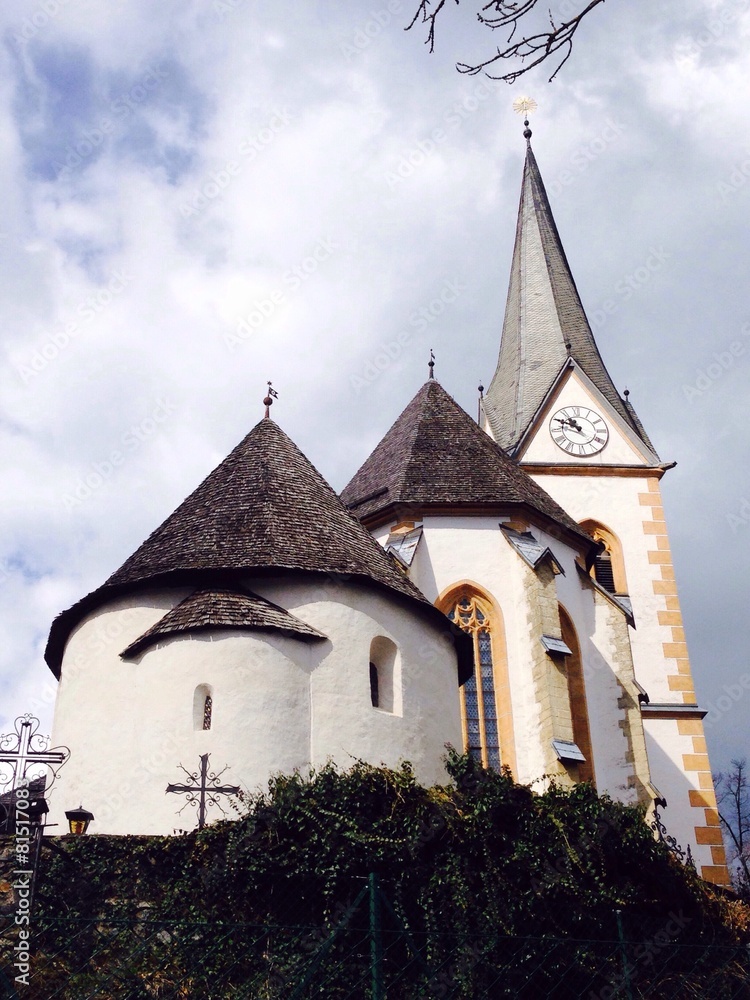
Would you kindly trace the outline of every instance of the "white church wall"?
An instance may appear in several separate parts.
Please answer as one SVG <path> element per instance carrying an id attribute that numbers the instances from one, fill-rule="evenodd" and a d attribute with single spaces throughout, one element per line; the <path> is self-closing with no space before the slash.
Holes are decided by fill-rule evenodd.
<path id="1" fill-rule="evenodd" d="M 660 623 L 658 612 L 664 605 L 664 599 L 654 592 L 654 582 L 662 580 L 662 563 L 651 560 L 659 558 L 653 538 L 644 532 L 643 524 L 652 517 L 652 508 L 641 504 L 638 497 L 649 492 L 649 478 L 606 476 L 585 479 L 579 476 L 534 475 L 536 479 L 576 521 L 594 519 L 612 530 L 619 538 L 622 548 L 628 591 L 632 603 L 636 627 L 631 633 L 631 643 L 637 679 L 647 691 L 652 701 L 680 700 L 669 687 L 662 644 L 672 642 L 672 628 Z"/>
<path id="2" fill-rule="evenodd" d="M 404 759 L 411 762 L 420 781 L 426 784 L 443 783 L 447 780 L 442 760 L 447 742 L 458 747 L 462 744 L 455 649 L 448 630 L 414 613 L 411 607 L 365 585 L 322 578 L 319 582 L 286 584 L 282 581 L 252 581 L 252 589 L 282 606 L 329 637 L 333 644 L 312 673 L 310 689 L 312 720 L 311 762 L 317 767 L 331 759 L 346 767 L 358 758 L 396 768 Z M 394 644 L 392 711 L 385 707 L 374 708 L 371 702 L 369 666 L 372 649 L 389 645 Z"/>
<path id="3" fill-rule="evenodd" d="M 69 746 L 72 754 L 55 785 L 50 822 L 65 824 L 64 811 L 82 804 L 97 817 L 91 832 L 119 834 L 167 834 L 196 825 L 196 810 L 189 806 L 178 816 L 186 797 L 165 792 L 167 784 L 185 781 L 180 763 L 190 772 L 198 770 L 200 754 L 209 753 L 212 771 L 229 766 L 221 781 L 253 791 L 263 788 L 271 774 L 322 765 L 330 759 L 347 768 L 356 759 L 397 767 L 403 759 L 413 761 L 418 778 L 426 784 L 445 780 L 442 758 L 445 743 L 461 744 L 455 650 L 440 627 L 411 612 L 405 603 L 355 583 L 284 582 L 254 580 L 254 591 L 291 610 L 329 637 L 313 644 L 267 631 L 217 630 L 166 638 L 130 661 L 119 654 L 189 592 L 167 591 L 119 600 L 93 612 L 72 632 L 64 658 L 53 732 L 54 743 Z M 373 640 L 394 644 L 391 710 L 372 708 L 368 666 Z M 196 687 L 210 687 L 213 701 L 210 730 L 197 729 Z M 221 815 L 213 808 L 209 820 Z"/>
<path id="4" fill-rule="evenodd" d="M 710 844 L 697 844 L 696 825 L 703 827 L 705 823 L 704 810 L 695 808 L 690 802 L 690 791 L 713 796 L 713 790 L 699 789 L 695 775 L 685 771 L 682 765 L 682 755 L 685 751 L 684 740 L 679 734 L 677 720 L 645 718 L 644 723 L 653 784 L 667 799 L 667 807 L 660 810 L 661 818 L 669 835 L 673 836 L 685 851 L 690 846 L 698 871 L 707 868 L 713 870 L 714 862 Z M 716 834 L 714 844 L 721 847 L 722 841 L 718 820 L 714 830 Z M 711 872 L 704 872 L 705 878 Z"/>
<path id="5" fill-rule="evenodd" d="M 309 700 L 310 646 L 282 636 L 241 631 L 206 632 L 165 639 L 133 660 L 121 660 L 121 651 L 186 595 L 174 592 L 158 594 L 148 608 L 130 598 L 109 605 L 90 616 L 73 633 L 66 649 L 52 739 L 71 748 L 71 757 L 59 775 L 52 804 L 55 822 L 64 822 L 61 812 L 82 802 L 97 818 L 92 833 L 168 833 L 195 825 L 196 812 L 189 806 L 178 816 L 186 797 L 164 792 L 168 783 L 180 783 L 186 778 L 179 765 L 195 772 L 202 753 L 211 753 L 210 766 L 214 771 L 230 766 L 222 780 L 251 789 L 263 785 L 271 772 L 304 766 L 309 756 Z M 210 731 L 195 728 L 194 698 L 196 686 L 210 684 L 214 696 Z"/>
<path id="6" fill-rule="evenodd" d="M 619 703 L 624 693 L 617 675 L 617 668 L 632 667 L 626 629 L 616 625 L 624 625 L 623 614 L 610 605 L 606 598 L 600 596 L 580 578 L 575 562 L 577 553 L 558 539 L 538 529 L 534 529 L 534 533 L 541 543 L 549 546 L 564 569 L 556 578 L 558 598 L 572 620 L 580 647 L 596 784 L 600 793 L 606 792 L 619 801 L 635 805 L 636 793 L 632 780 L 634 773 L 633 763 L 628 758 L 630 748 L 626 734 L 620 724 L 625 722 L 626 716 Z M 622 622 L 615 622 L 615 616 L 620 616 Z"/>
<path id="7" fill-rule="evenodd" d="M 512 707 L 518 781 L 526 782 L 538 780 L 547 770 L 545 751 L 538 736 L 542 724 L 541 707 L 537 699 L 532 674 L 528 667 L 533 657 L 531 645 L 533 641 L 527 626 L 530 613 L 526 577 L 533 572 L 508 544 L 499 527 L 499 516 L 483 517 L 424 517 L 424 532 L 412 572 L 413 580 L 433 602 L 453 586 L 467 582 L 481 589 L 499 608 L 503 616 Z"/>

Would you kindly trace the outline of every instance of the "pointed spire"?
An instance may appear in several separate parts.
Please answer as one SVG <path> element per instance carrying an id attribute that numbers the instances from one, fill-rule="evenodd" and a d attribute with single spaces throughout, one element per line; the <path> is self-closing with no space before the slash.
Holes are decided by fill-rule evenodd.
<path id="1" fill-rule="evenodd" d="M 565 254 L 526 128 L 527 146 L 508 294 L 497 369 L 485 396 L 485 410 L 495 438 L 501 446 L 512 451 L 518 444 L 566 364 L 575 362 L 629 426 L 651 447 L 639 423 L 616 389 L 600 355 Z"/>

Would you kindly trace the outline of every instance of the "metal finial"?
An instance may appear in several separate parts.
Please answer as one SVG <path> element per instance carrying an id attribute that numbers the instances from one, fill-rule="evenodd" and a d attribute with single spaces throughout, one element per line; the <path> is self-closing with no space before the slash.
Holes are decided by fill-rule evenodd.
<path id="1" fill-rule="evenodd" d="M 270 418 L 270 409 L 274 399 L 278 398 L 278 394 L 276 390 L 273 389 L 271 380 L 267 382 L 268 387 L 268 391 L 266 396 L 263 401 L 266 408 L 265 411 L 265 417 L 266 419 Z"/>
<path id="2" fill-rule="evenodd" d="M 481 381 L 478 387 L 479 396 L 478 405 L 478 418 L 477 423 L 481 425 L 482 407 L 484 387 Z"/>
<path id="3" fill-rule="evenodd" d="M 532 136 L 532 132 L 529 127 L 528 115 L 534 112 L 538 107 L 537 103 L 534 99 L 527 96 L 521 96 L 513 102 L 513 108 L 516 113 L 524 115 L 524 130 L 523 135 L 527 142 L 527 145 L 530 145 L 530 140 Z"/>
<path id="4" fill-rule="evenodd" d="M 480 398 L 483 398 L 484 386 L 480 383 L 478 386 L 478 391 L 480 395 Z"/>
<path id="5" fill-rule="evenodd" d="M 430 359 L 428 363 L 429 373 L 429 378 L 432 379 L 434 378 L 435 356 L 433 351 L 431 348 L 430 353 Z"/>
<path id="6" fill-rule="evenodd" d="M 624 389 L 624 394 L 626 401 L 627 401 L 630 394 L 630 390 L 627 388 Z"/>

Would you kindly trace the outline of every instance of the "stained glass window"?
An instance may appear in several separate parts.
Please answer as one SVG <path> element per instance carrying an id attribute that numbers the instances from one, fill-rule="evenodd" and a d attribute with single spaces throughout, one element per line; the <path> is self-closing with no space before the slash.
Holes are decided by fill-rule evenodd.
<path id="1" fill-rule="evenodd" d="M 485 766 L 500 770 L 501 761 L 492 651 L 491 622 L 474 596 L 464 596 L 454 606 L 448 616 L 473 636 L 474 644 L 474 655 L 475 667 L 473 676 L 461 688 L 462 706 L 468 752 Z"/>

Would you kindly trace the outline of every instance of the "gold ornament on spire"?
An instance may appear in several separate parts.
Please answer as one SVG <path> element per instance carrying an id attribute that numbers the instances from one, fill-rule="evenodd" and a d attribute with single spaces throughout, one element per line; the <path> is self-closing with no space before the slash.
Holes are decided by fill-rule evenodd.
<path id="1" fill-rule="evenodd" d="M 516 99 L 513 103 L 513 108 L 516 113 L 524 115 L 524 130 L 523 135 L 527 142 L 527 146 L 530 146 L 530 141 L 532 134 L 529 125 L 528 115 L 534 112 L 537 108 L 537 102 L 531 97 L 523 96 Z"/>
<path id="2" fill-rule="evenodd" d="M 533 98 L 526 96 L 522 96 L 513 101 L 513 110 L 518 114 L 523 114 L 525 118 L 530 114 L 537 110 L 538 104 Z"/>

